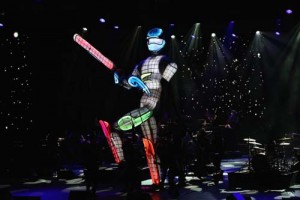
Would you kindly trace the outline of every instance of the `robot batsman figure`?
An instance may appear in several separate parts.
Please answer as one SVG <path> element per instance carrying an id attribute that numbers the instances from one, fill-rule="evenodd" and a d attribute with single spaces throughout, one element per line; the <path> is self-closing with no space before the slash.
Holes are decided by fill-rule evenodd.
<path id="1" fill-rule="evenodd" d="M 158 157 L 155 152 L 155 148 L 157 140 L 158 130 L 156 119 L 154 118 L 154 114 L 159 102 L 162 90 L 162 85 L 168 83 L 176 72 L 177 70 L 177 64 L 170 61 L 167 56 L 159 54 L 166 44 L 165 40 L 161 37 L 164 31 L 160 28 L 153 28 L 147 32 L 147 43 L 148 49 L 151 53 L 151 55 L 137 65 L 134 69 L 131 76 L 127 79 L 122 78 L 115 72 L 114 76 L 116 84 L 120 84 L 128 89 L 132 87 L 137 80 L 141 80 L 144 84 L 138 84 L 143 89 L 144 93 L 140 100 L 140 108 L 134 110 L 126 114 L 117 121 L 114 125 L 114 129 L 117 131 L 125 131 L 130 130 L 135 127 L 141 125 L 141 129 L 143 133 L 143 143 L 145 148 L 148 166 L 150 171 L 151 178 L 154 185 L 158 185 L 160 182 L 160 173 Z M 122 147 L 122 143 L 118 132 L 110 132 L 110 127 L 107 122 L 100 120 L 99 122 L 104 132 L 108 135 L 110 135 L 111 141 L 111 146 L 115 159 L 117 163 L 121 162 L 124 158 Z M 132 79 L 136 77 L 138 79 Z"/>
<path id="2" fill-rule="evenodd" d="M 103 120 L 98 120 L 107 139 L 116 163 L 125 162 L 120 135 L 122 131 L 128 131 L 140 125 L 143 135 L 143 142 L 145 149 L 148 165 L 153 185 L 160 185 L 160 174 L 159 159 L 155 152 L 155 148 L 158 138 L 158 129 L 156 120 L 154 116 L 156 110 L 158 110 L 158 104 L 160 100 L 163 85 L 168 84 L 177 70 L 177 64 L 173 62 L 165 55 L 159 54 L 167 42 L 162 38 L 163 34 L 163 30 L 160 28 L 153 28 L 147 32 L 147 45 L 151 55 L 139 63 L 134 69 L 128 79 L 120 75 L 112 62 L 77 34 L 74 35 L 74 40 L 108 68 L 114 72 L 114 79 L 115 83 L 122 86 L 127 89 L 134 87 L 141 88 L 144 92 L 140 100 L 140 108 L 134 110 L 126 114 L 114 123 L 112 132 L 109 123 Z"/>

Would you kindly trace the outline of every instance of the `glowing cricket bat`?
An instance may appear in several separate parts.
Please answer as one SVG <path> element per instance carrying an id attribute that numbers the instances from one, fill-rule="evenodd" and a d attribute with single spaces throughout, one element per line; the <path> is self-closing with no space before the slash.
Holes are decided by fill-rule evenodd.
<path id="1" fill-rule="evenodd" d="M 115 69 L 115 66 L 113 62 L 102 54 L 100 51 L 95 48 L 88 42 L 78 34 L 74 34 L 73 38 L 75 42 L 85 49 L 86 50 L 95 58 L 106 66 L 108 69 L 113 70 Z"/>
<path id="2" fill-rule="evenodd" d="M 74 41 L 86 50 L 95 58 L 103 64 L 109 69 L 115 72 L 116 68 L 113 62 L 102 54 L 101 52 L 94 47 L 88 42 L 78 34 L 74 34 L 73 39 Z M 135 76 L 130 76 L 127 81 L 133 87 L 137 87 L 141 89 L 148 95 L 150 95 L 150 91 L 149 89 L 141 79 Z M 117 76 L 118 77 L 116 73 L 115 74 L 115 80 Z"/>

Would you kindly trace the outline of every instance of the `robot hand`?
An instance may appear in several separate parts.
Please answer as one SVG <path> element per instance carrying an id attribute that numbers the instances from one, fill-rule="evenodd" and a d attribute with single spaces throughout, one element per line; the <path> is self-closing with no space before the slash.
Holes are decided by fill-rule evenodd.
<path id="1" fill-rule="evenodd" d="M 122 72 L 121 70 L 115 70 L 114 73 L 114 83 L 118 85 L 120 85 L 127 89 L 130 89 L 131 87 L 127 82 L 126 78 L 124 78 L 126 77 L 122 75 L 121 76 Z"/>
<path id="2" fill-rule="evenodd" d="M 122 84 L 124 78 L 119 74 L 121 74 L 121 70 L 117 70 L 115 71 L 114 72 L 114 83 L 117 84 Z"/>
<path id="3" fill-rule="evenodd" d="M 133 76 L 133 75 L 129 77 L 127 81 L 128 81 L 128 82 L 132 87 L 136 87 L 143 90 L 149 97 L 150 95 L 150 91 L 149 89 L 141 79 L 136 76 Z"/>

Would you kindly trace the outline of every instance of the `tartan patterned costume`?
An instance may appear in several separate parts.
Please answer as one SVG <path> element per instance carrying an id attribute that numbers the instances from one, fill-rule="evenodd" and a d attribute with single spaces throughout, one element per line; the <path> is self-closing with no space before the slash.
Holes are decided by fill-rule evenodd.
<path id="1" fill-rule="evenodd" d="M 165 40 L 160 38 L 162 35 L 162 29 L 158 28 L 154 28 L 149 31 L 147 35 L 148 50 L 153 54 L 151 55 L 137 65 L 134 69 L 130 78 L 119 80 L 119 75 L 115 76 L 115 83 L 119 84 L 128 89 L 136 86 L 129 81 L 132 76 L 136 79 L 142 87 L 144 92 L 140 100 L 140 107 L 126 114 L 113 124 L 114 129 L 111 133 L 110 126 L 107 122 L 100 120 L 99 122 L 105 134 L 115 159 L 116 163 L 120 163 L 124 158 L 122 146 L 122 141 L 120 137 L 121 131 L 126 131 L 131 130 L 135 127 L 140 126 L 143 134 L 143 142 L 152 181 L 154 185 L 160 185 L 160 174 L 159 159 L 155 151 L 155 149 L 158 137 L 158 128 L 156 120 L 154 116 L 155 111 L 158 109 L 162 91 L 162 85 L 169 82 L 176 72 L 177 70 L 177 64 L 171 61 L 167 56 L 158 54 L 165 44 Z"/>
<path id="2" fill-rule="evenodd" d="M 122 130 L 122 126 L 126 123 L 126 130 L 129 130 L 139 125 L 141 125 L 142 132 L 144 137 L 143 141 L 145 148 L 148 165 L 153 184 L 159 184 L 160 180 L 160 169 L 158 165 L 159 161 L 154 149 L 156 145 L 157 140 L 158 130 L 157 123 L 153 113 L 158 105 L 160 98 L 162 87 L 161 82 L 163 78 L 165 81 L 169 82 L 177 70 L 177 65 L 169 61 L 167 57 L 162 55 L 151 55 L 138 65 L 137 65 L 132 73 L 133 76 L 141 77 L 141 79 L 150 90 L 150 96 L 144 93 L 140 100 L 140 108 L 134 110 L 126 114 L 117 121 L 114 125 L 115 130 Z M 117 159 L 116 162 L 119 163 L 124 157 L 122 149 L 122 144 L 121 140 L 119 136 L 116 132 L 111 132 L 112 143 L 116 150 L 113 152 L 117 152 L 118 161 Z M 134 123 L 135 119 L 139 119 L 139 123 Z M 142 118 L 146 113 L 149 118 Z"/>

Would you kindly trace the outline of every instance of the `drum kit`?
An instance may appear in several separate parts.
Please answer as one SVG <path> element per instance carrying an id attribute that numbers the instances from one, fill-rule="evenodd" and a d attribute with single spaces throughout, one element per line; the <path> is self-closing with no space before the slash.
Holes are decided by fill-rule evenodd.
<path id="1" fill-rule="evenodd" d="M 255 141 L 257 140 L 249 137 L 248 138 L 244 138 L 243 141 L 247 142 L 248 150 L 248 170 L 250 170 L 254 167 L 252 166 L 251 166 L 254 155 L 253 153 L 258 154 L 262 154 L 264 153 L 264 149 L 260 147 L 258 147 L 262 144 Z"/>
<path id="2" fill-rule="evenodd" d="M 299 153 L 297 158 L 300 158 L 300 147 L 293 147 L 293 137 L 286 137 L 286 136 L 276 140 L 278 141 L 274 140 L 271 144 L 265 146 L 258 142 L 254 139 L 249 137 L 242 140 L 247 143 L 248 149 L 248 170 L 252 170 L 256 172 L 266 172 L 270 170 L 273 170 L 282 172 L 286 172 L 290 171 L 290 170 L 293 165 L 295 161 L 295 152 Z M 297 152 L 295 149 L 299 149 Z"/>

